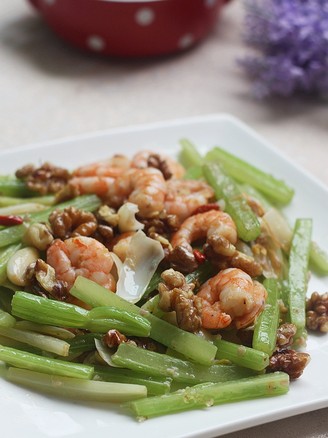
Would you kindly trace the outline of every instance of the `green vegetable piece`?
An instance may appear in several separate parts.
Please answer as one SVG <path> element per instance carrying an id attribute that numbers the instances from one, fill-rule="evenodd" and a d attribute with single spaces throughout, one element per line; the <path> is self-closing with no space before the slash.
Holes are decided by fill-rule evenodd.
<path id="1" fill-rule="evenodd" d="M 289 287 L 289 310 L 291 323 L 295 324 L 299 332 L 303 331 L 306 325 L 305 310 L 305 304 L 308 281 L 308 266 L 311 242 L 312 226 L 312 219 L 297 219 L 294 228 L 289 257 L 289 271 L 288 275 Z"/>
<path id="2" fill-rule="evenodd" d="M 205 162 L 217 162 L 222 165 L 225 170 L 228 174 L 239 182 L 248 184 L 254 187 L 274 201 L 284 205 L 288 204 L 292 199 L 294 194 L 294 190 L 288 186 L 287 186 L 285 182 L 277 179 L 273 176 L 259 169 L 254 166 L 219 147 L 215 147 L 205 155 Z"/>
<path id="3" fill-rule="evenodd" d="M 0 335 L 13 339 L 20 342 L 28 344 L 41 350 L 56 354 L 62 356 L 68 356 L 69 349 L 69 345 L 66 341 L 49 336 L 34 332 L 27 331 L 14 328 L 10 327 L 0 327 Z"/>
<path id="4" fill-rule="evenodd" d="M 6 282 L 7 278 L 7 264 L 12 255 L 13 255 L 21 248 L 21 244 L 14 244 L 8 246 L 4 248 L 0 248 L 0 285 L 2 285 Z"/>
<path id="5" fill-rule="evenodd" d="M 115 328 L 125 334 L 136 336 L 148 336 L 150 329 L 150 323 L 143 317 L 132 312 L 110 307 L 98 307 L 89 311 L 72 304 L 57 301 L 37 296 L 24 292 L 16 292 L 12 301 L 12 314 L 23 319 L 41 324 L 47 324 L 64 327 L 81 328 L 87 329 L 91 331 L 104 333 L 111 329 Z"/>
<path id="6" fill-rule="evenodd" d="M 28 369 L 32 371 L 38 371 L 42 373 L 71 377 L 75 377 L 79 379 L 91 379 L 93 375 L 94 370 L 92 366 L 67 362 L 62 360 L 49 358 L 7 347 L 0 345 L 0 359 L 6 363 L 19 368 Z"/>
<path id="7" fill-rule="evenodd" d="M 267 291 L 268 295 L 264 310 L 257 319 L 255 323 L 252 346 L 253 348 L 264 352 L 271 356 L 276 346 L 277 330 L 279 322 L 279 308 L 278 301 L 280 293 L 279 282 L 275 279 L 271 278 L 265 280 L 263 284 Z"/>
<path id="8" fill-rule="evenodd" d="M 218 164 L 212 163 L 210 164 L 205 164 L 203 168 L 204 175 L 207 181 L 214 189 L 217 199 L 223 199 L 225 203 L 225 210 L 232 218 L 236 224 L 238 235 L 241 239 L 248 242 L 256 239 L 260 233 L 260 224 L 256 216 L 247 203 L 240 191 L 236 183 L 227 175 L 224 172 Z"/>
<path id="9" fill-rule="evenodd" d="M 276 373 L 261 375 L 224 383 L 212 384 L 204 384 L 198 385 L 166 395 L 149 398 L 138 401 L 132 402 L 127 405 L 136 416 L 143 419 L 198 408 L 205 408 L 210 406 L 263 397 L 268 397 L 282 395 L 287 393 L 289 389 L 289 376 L 281 371 Z"/>
<path id="10" fill-rule="evenodd" d="M 202 166 L 200 165 L 196 165 L 198 166 L 193 166 L 188 168 L 185 173 L 183 178 L 186 180 L 196 180 L 204 178 Z"/>
<path id="11" fill-rule="evenodd" d="M 5 196 L 12 197 L 10 196 L 17 197 L 29 197 L 35 195 L 35 192 L 31 191 L 24 182 L 20 180 L 13 176 L 7 175 L 9 176 L 0 176 L 0 195 Z"/>
<path id="12" fill-rule="evenodd" d="M 269 355 L 258 349 L 252 348 L 226 341 L 221 339 L 222 340 L 215 340 L 214 343 L 218 348 L 216 356 L 217 359 L 226 359 L 237 365 L 254 370 L 259 371 L 263 370 L 268 366 L 269 362 Z"/>
<path id="13" fill-rule="evenodd" d="M 134 313 L 138 315 L 143 315 L 151 323 L 150 336 L 151 338 L 181 353 L 185 356 L 196 362 L 205 365 L 211 365 L 215 357 L 217 348 L 213 344 L 198 336 L 180 329 L 158 318 L 146 311 L 120 297 L 88 279 L 78 276 L 70 292 L 70 294 L 90 305 L 94 307 L 99 306 L 111 306 Z"/>
<path id="14" fill-rule="evenodd" d="M 147 396 L 147 389 L 145 386 L 132 384 L 83 380 L 77 378 L 54 376 L 21 369 L 9 368 L 8 372 L 6 376 L 9 381 L 49 394 L 61 397 L 87 401 L 121 403 L 142 398 Z"/>
<path id="15" fill-rule="evenodd" d="M 113 364 L 152 376 L 159 377 L 166 377 L 170 378 L 174 381 L 183 383 L 194 384 L 204 382 L 223 382 L 229 380 L 235 380 L 243 377 L 248 376 L 252 373 L 244 368 L 238 367 L 234 365 L 214 365 L 207 367 L 174 357 L 140 348 L 127 343 L 123 343 L 119 345 L 116 353 L 112 357 Z"/>
<path id="16" fill-rule="evenodd" d="M 179 157 L 182 164 L 187 169 L 192 167 L 201 165 L 203 162 L 203 158 L 199 152 L 196 148 L 189 140 L 185 139 L 181 139 L 180 142 L 181 149 L 180 153 L 180 157 Z"/>
<path id="17" fill-rule="evenodd" d="M 0 308 L 0 328 L 7 328 L 12 327 L 15 325 L 16 321 L 16 319 L 11 315 L 9 313 L 5 311 Z"/>
<path id="18" fill-rule="evenodd" d="M 157 378 L 146 376 L 142 373 L 138 373 L 138 372 L 127 369 L 117 368 L 106 366 L 95 366 L 95 371 L 94 380 L 109 381 L 107 382 L 125 383 L 142 385 L 146 387 L 148 395 L 160 395 L 168 393 L 170 389 L 171 380 L 166 378 Z"/>
<path id="19" fill-rule="evenodd" d="M 323 250 L 316 242 L 312 241 L 311 243 L 310 250 L 310 263 L 311 267 L 317 274 L 322 275 L 328 275 L 328 253 Z"/>
<path id="20" fill-rule="evenodd" d="M 25 198 L 18 198 L 6 196 L 0 196 L 0 207 L 16 206 L 27 202 L 31 202 L 49 206 L 54 204 L 55 198 L 53 195 L 48 195 L 50 196 L 46 196 L 34 197 L 29 199 Z"/>

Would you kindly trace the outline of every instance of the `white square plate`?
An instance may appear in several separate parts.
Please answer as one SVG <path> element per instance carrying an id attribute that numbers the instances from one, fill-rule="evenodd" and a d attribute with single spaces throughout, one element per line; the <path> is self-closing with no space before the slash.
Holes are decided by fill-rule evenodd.
<path id="1" fill-rule="evenodd" d="M 309 338 L 307 350 L 313 359 L 299 380 L 291 384 L 290 392 L 286 396 L 248 401 L 193 411 L 152 419 L 139 423 L 133 418 L 123 413 L 116 407 L 73 402 L 48 397 L 14 385 L 0 379 L 1 436 L 8 438 L 69 437 L 87 438 L 94 436 L 101 438 L 117 436 L 139 438 L 211 437 L 328 406 L 328 387 L 326 373 L 328 361 L 328 336 L 313 336 Z M 314 221 L 314 239 L 328 251 L 328 239 L 326 215 L 328 210 L 328 192 L 326 188 L 280 154 L 246 125 L 230 116 L 224 115 L 207 116 L 114 130 L 51 142 L 45 144 L 27 146 L 0 153 L 0 174 L 7 174 L 28 163 L 38 164 L 46 160 L 69 168 L 106 157 L 116 152 L 130 154 L 143 148 L 155 149 L 173 155 L 177 153 L 179 138 L 186 137 L 199 146 L 201 153 L 216 145 L 220 145 L 264 170 L 288 182 L 297 191 L 292 203 L 285 211 L 292 224 L 295 217 L 312 217 Z M 328 279 L 312 277 L 308 291 L 317 290 L 321 292 L 328 290 Z"/>

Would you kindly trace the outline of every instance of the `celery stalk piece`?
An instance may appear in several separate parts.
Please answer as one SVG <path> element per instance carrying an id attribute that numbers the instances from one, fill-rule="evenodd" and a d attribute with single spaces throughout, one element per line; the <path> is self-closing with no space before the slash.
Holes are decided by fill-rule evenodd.
<path id="1" fill-rule="evenodd" d="M 189 168 L 194 166 L 198 166 L 202 164 L 203 164 L 203 158 L 196 148 L 189 140 L 185 139 L 181 139 L 180 142 L 181 149 L 180 154 L 180 160 L 183 166 L 188 169 Z"/>
<path id="2" fill-rule="evenodd" d="M 166 395 L 158 396 L 129 403 L 125 406 L 129 407 L 136 416 L 143 419 L 198 408 L 207 408 L 211 406 L 245 400 L 282 395 L 287 393 L 289 388 L 289 376 L 281 371 L 275 373 L 246 378 L 230 382 L 214 384 L 204 384 L 198 385 Z"/>
<path id="3" fill-rule="evenodd" d="M 13 339 L 5 337 L 0 335 L 0 345 L 6 347 L 10 347 L 18 350 L 22 350 L 23 352 L 27 352 L 32 353 L 38 355 L 42 355 L 42 351 L 40 349 L 36 348 L 24 343 L 22 343 Z"/>
<path id="4" fill-rule="evenodd" d="M 40 204 L 33 202 L 26 202 L 21 204 L 10 206 L 4 207 L 0 207 L 0 215 L 5 215 L 3 216 L 10 215 L 23 216 L 34 213 L 40 212 L 45 210 L 49 207 L 42 204 Z"/>
<path id="5" fill-rule="evenodd" d="M 52 195 L 47 195 L 49 196 L 44 196 L 29 198 L 31 199 L 22 198 L 18 198 L 6 196 L 0 196 L 0 207 L 5 207 L 19 205 L 25 203 L 29 201 L 40 204 L 44 205 L 49 206 L 53 205 L 55 201 L 55 197 Z"/>
<path id="6" fill-rule="evenodd" d="M 321 248 L 319 246 L 316 242 L 312 241 L 311 243 L 310 250 L 310 263 L 311 267 L 314 271 L 320 275 L 327 275 L 328 273 L 328 254 Z"/>
<path id="7" fill-rule="evenodd" d="M 205 366 L 197 364 L 171 356 L 139 348 L 133 345 L 126 343 L 121 343 L 111 359 L 115 365 L 127 368 L 137 372 L 144 373 L 149 376 L 160 377 L 170 377 L 173 381 L 191 384 L 195 384 L 205 382 L 223 382 L 229 380 L 234 380 L 254 374 L 244 368 L 233 365 L 217 365 Z"/>
<path id="8" fill-rule="evenodd" d="M 0 195 L 6 196 L 11 197 L 9 196 L 20 197 L 30 197 L 36 194 L 34 193 L 36 192 L 31 191 L 24 182 L 20 180 L 13 176 L 7 175 L 9 176 L 0 176 Z"/>
<path id="9" fill-rule="evenodd" d="M 16 321 L 16 319 L 11 315 L 0 308 L 0 328 L 4 327 L 5 328 L 13 327 L 15 325 Z"/>
<path id="10" fill-rule="evenodd" d="M 300 334 L 304 330 L 306 325 L 305 308 L 306 295 L 308 282 L 308 266 L 311 242 L 312 226 L 312 219 L 301 219 L 296 220 L 292 239 L 289 257 L 289 270 L 288 274 L 289 288 L 289 308 L 291 323 L 295 324 Z"/>
<path id="11" fill-rule="evenodd" d="M 284 205 L 290 203 L 294 194 L 294 190 L 288 186 L 284 181 L 276 179 L 275 177 L 259 169 L 254 166 L 219 147 L 215 147 L 205 155 L 205 162 L 216 162 L 220 163 L 228 174 L 233 178 L 240 182 L 249 184 L 257 189 L 274 201 Z"/>
<path id="12" fill-rule="evenodd" d="M 31 213 L 29 217 L 29 222 L 14 226 L 5 228 L 0 231 L 0 247 L 2 247 L 19 242 L 25 234 L 28 224 L 38 222 L 46 222 L 51 212 L 55 210 L 62 210 L 70 206 L 87 211 L 93 211 L 97 209 L 101 204 L 100 200 L 97 196 L 93 195 L 83 195 L 68 201 L 46 209 L 40 212 L 36 213 Z"/>
<path id="13" fill-rule="evenodd" d="M 32 346 L 40 349 L 41 350 L 56 354 L 62 356 L 68 356 L 69 350 L 69 344 L 65 341 L 49 336 L 44 335 L 39 333 L 16 329 L 11 327 L 0 327 L 0 335 L 7 337 Z"/>
<path id="14" fill-rule="evenodd" d="M 85 333 L 87 334 L 75 336 L 75 337 L 67 342 L 70 344 L 70 354 L 82 353 L 85 352 L 95 350 L 95 339 L 101 339 L 103 336 L 103 334 L 97 333 Z"/>
<path id="15" fill-rule="evenodd" d="M 237 365 L 257 371 L 261 371 L 267 367 L 269 363 L 269 356 L 265 353 L 254 348 L 247 347 L 243 345 L 236 344 L 220 339 L 214 341 L 214 343 L 218 348 L 216 356 L 217 359 L 226 359 Z"/>
<path id="16" fill-rule="evenodd" d="M 128 369 L 116 368 L 108 366 L 95 366 L 95 373 L 93 379 L 98 380 L 111 382 L 122 383 L 136 384 L 146 386 L 148 395 L 160 395 L 168 393 L 170 389 L 171 380 L 166 378 L 153 377 L 145 376 L 145 374 L 136 372 Z"/>
<path id="17" fill-rule="evenodd" d="M 75 337 L 74 333 L 66 329 L 59 327 L 48 325 L 34 323 L 30 321 L 18 321 L 15 325 L 15 329 L 25 330 L 39 333 L 55 337 L 64 340 L 69 340 Z"/>
<path id="18" fill-rule="evenodd" d="M 197 166 L 193 166 L 188 168 L 183 176 L 184 180 L 196 180 L 204 178 L 202 166 L 198 165 Z"/>
<path id="19" fill-rule="evenodd" d="M 277 330 L 279 323 L 279 309 L 278 300 L 280 293 L 279 282 L 275 279 L 271 278 L 265 280 L 263 284 L 267 291 L 268 295 L 264 309 L 257 319 L 255 323 L 252 345 L 254 349 L 256 349 L 266 353 L 271 356 L 276 346 Z"/>
<path id="20" fill-rule="evenodd" d="M 225 210 L 232 218 L 236 224 L 238 235 L 241 239 L 248 242 L 257 238 L 260 233 L 260 224 L 257 217 L 251 209 L 242 195 L 236 183 L 227 175 L 224 172 L 218 164 L 213 163 L 203 165 L 204 175 L 208 183 L 211 185 L 215 192 L 217 199 L 223 199 L 225 203 Z"/>
<path id="21" fill-rule="evenodd" d="M 137 336 L 148 336 L 150 331 L 150 323 L 143 317 L 132 312 L 109 307 L 98 307 L 89 311 L 72 304 L 57 301 L 37 296 L 24 292 L 16 292 L 12 301 L 12 314 L 26 320 L 42 324 L 47 324 L 64 327 L 79 328 L 83 328 L 91 331 L 104 333 L 113 328 L 115 328 L 125 334 Z"/>
<path id="22" fill-rule="evenodd" d="M 21 244 L 14 244 L 8 246 L 4 248 L 0 248 L 0 285 L 2 285 L 6 282 L 7 278 L 7 264 L 12 255 L 16 253 L 21 247 Z"/>
<path id="23" fill-rule="evenodd" d="M 104 382 L 85 380 L 69 377 L 63 377 L 55 375 L 50 375 L 28 370 L 9 368 L 6 376 L 9 381 L 49 394 L 72 399 L 88 401 L 106 402 L 121 403 L 142 398 L 147 396 L 147 389 L 145 386 L 133 384 Z"/>
<path id="24" fill-rule="evenodd" d="M 150 336 L 151 338 L 181 353 L 190 359 L 198 363 L 205 365 L 211 365 L 215 357 L 217 348 L 211 343 L 200 337 L 188 332 L 182 330 L 158 318 L 146 311 L 133 304 L 128 302 L 120 297 L 88 279 L 78 276 L 70 292 L 70 294 L 80 299 L 93 307 L 100 306 L 111 306 L 137 314 L 145 317 L 151 323 Z"/>
<path id="25" fill-rule="evenodd" d="M 79 379 L 91 379 L 95 370 L 92 366 L 81 364 L 67 362 L 62 360 L 45 357 L 1 345 L 0 346 L 0 360 L 1 360 L 8 364 L 18 368 L 28 369 L 32 371 L 38 371 L 42 373 L 60 375 L 60 376 L 75 377 Z"/>

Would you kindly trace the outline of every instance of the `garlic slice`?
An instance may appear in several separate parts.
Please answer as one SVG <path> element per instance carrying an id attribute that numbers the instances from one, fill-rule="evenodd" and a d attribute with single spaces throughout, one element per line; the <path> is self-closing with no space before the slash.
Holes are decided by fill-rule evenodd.
<path id="1" fill-rule="evenodd" d="M 136 303 L 140 300 L 146 289 L 149 282 L 161 261 L 164 257 L 164 252 L 160 243 L 146 236 L 145 233 L 139 230 L 132 238 L 131 241 L 126 258 L 121 269 L 117 286 L 116 294 L 128 301 L 132 303 Z"/>
<path id="2" fill-rule="evenodd" d="M 127 202 L 121 206 L 117 213 L 118 215 L 118 226 L 121 233 L 125 232 L 142 230 L 145 226 L 135 218 L 136 213 L 140 210 L 136 204 L 129 202 Z"/>

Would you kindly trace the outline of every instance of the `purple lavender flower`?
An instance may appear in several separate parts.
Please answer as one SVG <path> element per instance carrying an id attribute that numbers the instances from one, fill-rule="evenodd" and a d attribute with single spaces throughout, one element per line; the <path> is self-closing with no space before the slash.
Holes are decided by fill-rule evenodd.
<path id="1" fill-rule="evenodd" d="M 255 50 L 256 54 L 247 56 L 239 62 L 253 81 L 253 92 L 258 98 L 273 95 L 289 96 L 297 92 L 309 93 L 313 92 L 321 96 L 328 97 L 328 0 L 246 0 L 245 34 L 243 39 Z"/>

